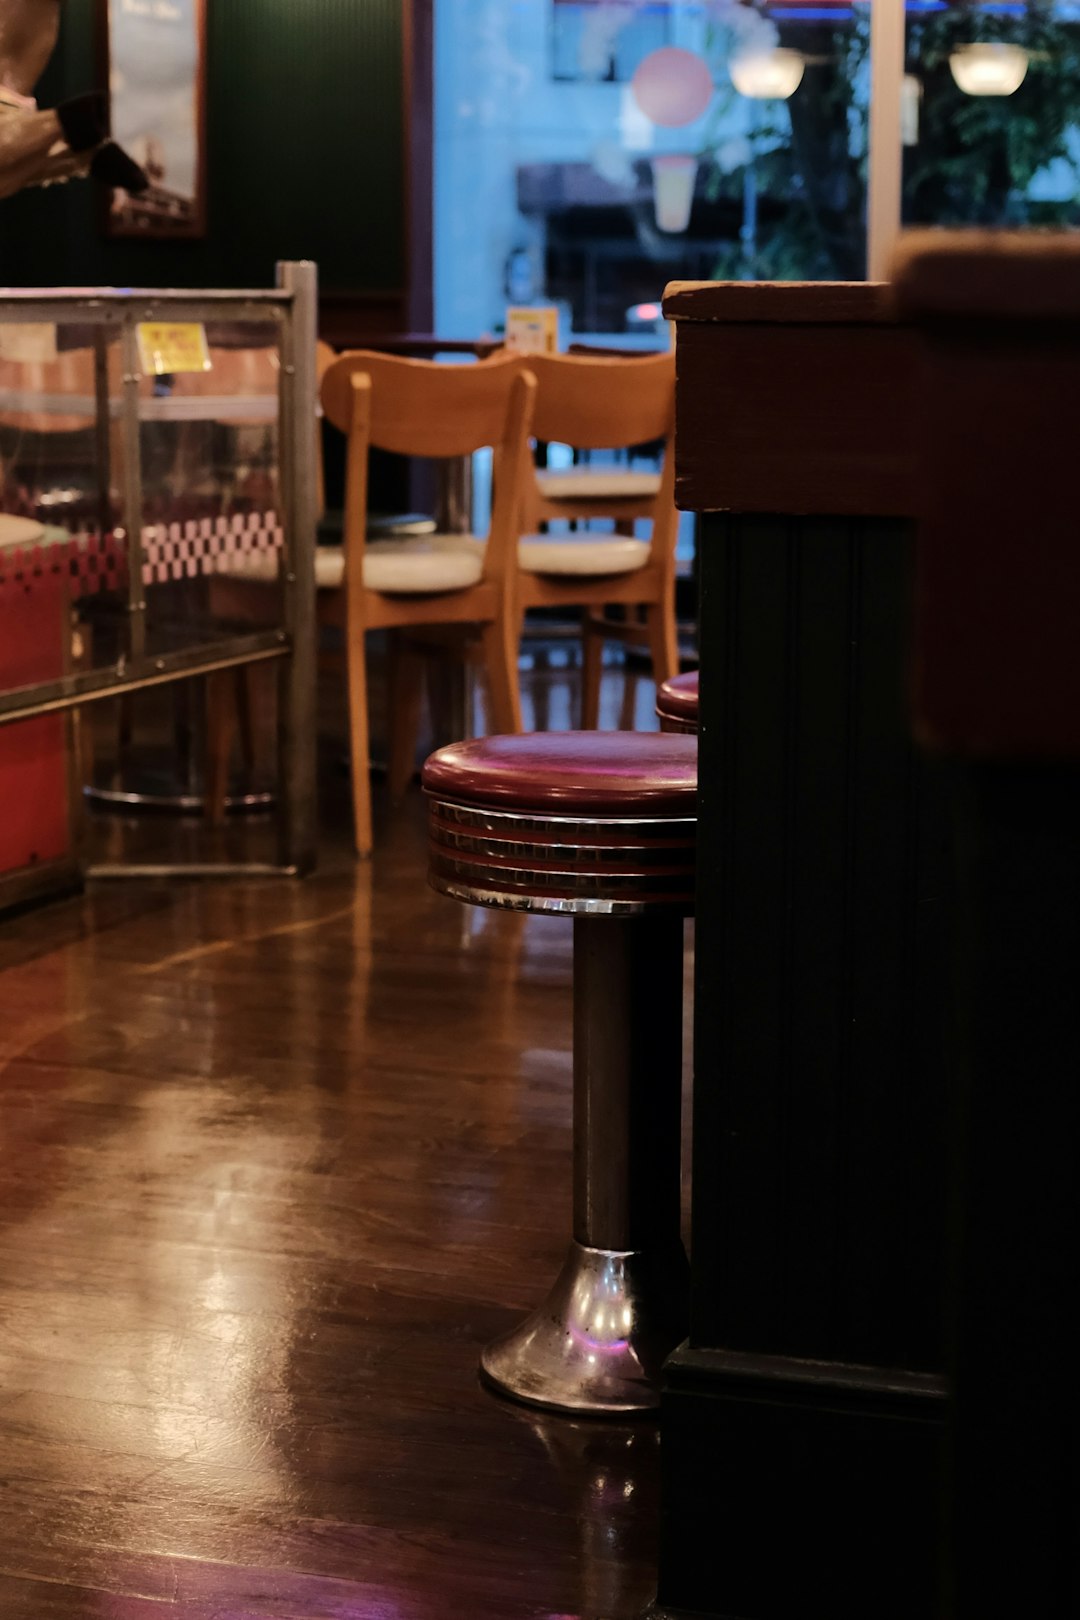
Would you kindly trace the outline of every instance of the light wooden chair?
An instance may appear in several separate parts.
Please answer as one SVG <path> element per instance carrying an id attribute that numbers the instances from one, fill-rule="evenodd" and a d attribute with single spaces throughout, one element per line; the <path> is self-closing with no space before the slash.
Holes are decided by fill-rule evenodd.
<path id="1" fill-rule="evenodd" d="M 648 647 L 657 685 L 679 672 L 675 603 L 675 552 L 679 519 L 674 502 L 674 356 L 666 354 L 642 357 L 529 356 L 525 362 L 538 380 L 532 432 L 539 441 L 563 443 L 582 450 L 619 450 L 653 442 L 663 443 L 663 464 L 659 473 L 622 468 L 576 468 L 563 473 L 534 473 L 527 491 L 519 553 L 518 605 L 522 618 L 529 607 L 583 607 L 583 726 L 594 729 L 598 722 L 603 643 L 610 638 Z M 612 518 L 618 531 L 613 535 L 583 533 L 560 537 L 534 533 L 540 524 L 554 520 Z M 635 538 L 632 526 L 640 519 L 651 523 L 649 540 Z M 624 611 L 623 619 L 613 619 L 607 610 L 616 605 Z"/>
<path id="2" fill-rule="evenodd" d="M 478 633 L 496 731 L 513 733 L 522 730 L 518 681 L 514 549 L 529 462 L 528 441 L 536 385 L 530 373 L 512 358 L 478 365 L 443 364 L 360 351 L 340 357 L 322 380 L 324 414 L 348 439 L 344 546 L 320 548 L 317 560 L 320 621 L 343 629 L 346 644 L 355 846 L 361 856 L 372 849 L 365 637 L 368 630 L 462 626 Z M 488 446 L 494 449 L 496 473 L 490 528 L 485 541 L 471 535 L 435 535 L 411 541 L 367 541 L 368 458 L 371 448 L 436 460 L 462 458 Z M 406 643 L 400 641 L 394 674 L 392 752 L 410 744 L 414 731 L 411 712 L 419 696 L 419 668 Z M 392 757 L 391 776 L 401 775 L 399 763 Z"/>

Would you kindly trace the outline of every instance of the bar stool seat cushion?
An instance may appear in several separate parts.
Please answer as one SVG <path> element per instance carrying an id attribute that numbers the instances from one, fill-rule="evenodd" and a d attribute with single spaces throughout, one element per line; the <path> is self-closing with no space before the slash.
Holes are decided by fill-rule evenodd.
<path id="1" fill-rule="evenodd" d="M 687 916 L 693 909 L 695 882 L 697 749 L 695 738 L 676 735 L 592 731 L 493 737 L 443 748 L 428 760 L 422 777 L 429 804 L 429 881 L 439 891 L 470 903 L 528 911 L 577 915 L 630 916 L 664 912 Z"/>
<path id="2" fill-rule="evenodd" d="M 435 535 L 369 542 L 364 551 L 364 585 L 369 589 L 387 594 L 415 595 L 459 590 L 477 584 L 483 575 L 484 543 L 469 535 Z M 269 583 L 277 578 L 277 555 L 269 552 L 228 559 L 219 572 L 232 577 Z M 345 548 L 338 546 L 319 546 L 315 555 L 316 587 L 332 591 L 343 586 L 345 574 Z"/>
<path id="3" fill-rule="evenodd" d="M 697 731 L 699 704 L 699 671 L 692 671 L 674 677 L 662 684 L 657 693 L 656 711 L 663 719 L 693 731 Z"/>
<path id="4" fill-rule="evenodd" d="M 526 538 L 519 545 L 519 561 L 521 568 L 530 573 L 545 575 L 598 577 L 633 573 L 644 567 L 649 560 L 650 548 L 647 542 L 629 537 L 599 537 L 579 538 L 571 536 L 566 538 Z"/>
<path id="5" fill-rule="evenodd" d="M 522 812 L 643 818 L 696 816 L 697 746 L 694 738 L 656 733 L 582 731 L 578 732 L 540 732 L 514 736 L 497 736 L 451 745 L 433 753 L 424 767 L 423 786 L 430 795 L 477 807 L 503 808 Z"/>
<path id="6" fill-rule="evenodd" d="M 40 522 L 25 517 L 0 513 L 0 548 L 37 545 L 45 538 L 45 528 Z"/>
<path id="7" fill-rule="evenodd" d="M 652 499 L 660 490 L 661 478 L 660 473 L 619 468 L 598 468 L 586 467 L 556 471 L 537 470 L 536 480 L 541 496 L 549 500 L 596 499 Z"/>

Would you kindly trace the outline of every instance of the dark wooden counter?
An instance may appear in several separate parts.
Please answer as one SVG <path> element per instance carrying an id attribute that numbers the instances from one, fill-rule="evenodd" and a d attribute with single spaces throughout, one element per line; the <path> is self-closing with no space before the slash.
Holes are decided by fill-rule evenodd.
<path id="1" fill-rule="evenodd" d="M 675 285 L 664 307 L 678 327 L 678 499 L 702 517 L 700 610 L 702 693 L 691 1340 L 670 1362 L 663 1415 L 665 1495 L 658 1612 L 785 1620 L 928 1620 L 935 1612 L 939 1460 L 944 1398 L 942 1325 L 946 1079 L 943 994 L 951 861 L 941 781 L 911 745 L 904 674 L 918 482 L 914 426 L 921 406 L 916 345 L 877 285 Z"/>
<path id="2" fill-rule="evenodd" d="M 679 387 L 677 499 L 687 510 L 840 515 L 911 516 L 915 506 L 914 439 L 915 348 L 910 335 L 891 315 L 887 287 L 870 283 L 676 283 L 669 287 L 663 308 L 677 328 Z"/>

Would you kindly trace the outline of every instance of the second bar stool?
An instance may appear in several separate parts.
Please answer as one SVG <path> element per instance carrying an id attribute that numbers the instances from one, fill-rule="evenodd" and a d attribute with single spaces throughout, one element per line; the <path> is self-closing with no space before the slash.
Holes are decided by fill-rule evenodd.
<path id="1" fill-rule="evenodd" d="M 574 732 L 495 737 L 441 749 L 425 765 L 423 783 L 429 799 L 430 881 L 436 889 L 462 901 L 517 910 L 565 914 L 574 918 L 574 1231 L 567 1259 L 544 1304 L 482 1353 L 481 1369 L 492 1385 L 522 1401 L 559 1410 L 600 1414 L 649 1409 L 657 1404 L 660 1365 L 688 1330 L 688 1267 L 680 1236 L 683 920 L 693 909 L 696 832 L 697 740 L 655 734 Z"/>
<path id="2" fill-rule="evenodd" d="M 660 685 L 657 692 L 656 711 L 659 718 L 661 731 L 667 733 L 697 734 L 698 729 L 699 677 L 697 670 L 678 675 Z"/>

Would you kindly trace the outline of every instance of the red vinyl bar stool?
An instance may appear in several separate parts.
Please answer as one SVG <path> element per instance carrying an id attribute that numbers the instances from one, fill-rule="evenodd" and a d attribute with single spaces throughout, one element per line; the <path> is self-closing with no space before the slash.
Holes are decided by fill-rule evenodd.
<path id="1" fill-rule="evenodd" d="M 562 1271 L 541 1308 L 482 1352 L 481 1371 L 496 1389 L 531 1404 L 574 1413 L 622 1413 L 656 1406 L 661 1363 L 688 1330 L 688 1266 L 680 1235 L 680 1131 L 684 918 L 693 911 L 696 832 L 697 744 L 691 737 L 596 731 L 494 737 L 445 747 L 427 760 L 422 779 L 429 803 L 430 881 L 439 892 L 475 904 L 574 918 L 574 1237 Z"/>
<path id="2" fill-rule="evenodd" d="M 660 720 L 661 731 L 668 733 L 698 733 L 698 672 L 694 671 L 676 676 L 661 684 L 657 693 L 656 712 Z"/>

